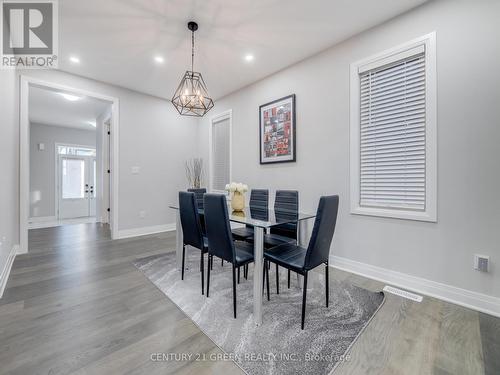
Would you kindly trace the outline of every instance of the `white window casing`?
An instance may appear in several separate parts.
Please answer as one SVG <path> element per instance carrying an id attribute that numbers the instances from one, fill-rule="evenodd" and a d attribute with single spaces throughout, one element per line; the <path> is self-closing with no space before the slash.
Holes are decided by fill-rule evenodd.
<path id="1" fill-rule="evenodd" d="M 350 189 L 351 213 L 358 214 L 436 222 L 437 218 L 437 183 L 436 74 L 436 57 L 435 32 L 351 65 L 350 110 Z"/>
<path id="2" fill-rule="evenodd" d="M 231 136 L 232 116 L 231 111 L 227 111 L 212 118 L 210 125 L 209 144 L 209 153 L 210 157 L 209 164 L 209 178 L 210 182 L 209 187 L 210 191 L 220 193 L 225 193 L 225 185 L 231 182 Z"/>

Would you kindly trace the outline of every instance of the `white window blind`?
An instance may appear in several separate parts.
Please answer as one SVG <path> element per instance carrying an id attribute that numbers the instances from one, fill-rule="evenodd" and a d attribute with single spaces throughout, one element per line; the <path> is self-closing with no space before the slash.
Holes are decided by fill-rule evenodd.
<path id="1" fill-rule="evenodd" d="M 360 165 L 359 206 L 364 207 L 377 207 L 424 211 L 426 202 L 426 66 L 424 46 L 420 46 L 383 62 L 382 65 L 360 68 L 358 72 L 360 85 Z"/>
<path id="2" fill-rule="evenodd" d="M 225 119 L 217 120 L 212 123 L 212 167 L 211 165 L 212 175 L 211 179 L 212 183 L 212 190 L 217 191 L 224 191 L 226 184 L 230 183 L 230 118 L 223 118 Z"/>

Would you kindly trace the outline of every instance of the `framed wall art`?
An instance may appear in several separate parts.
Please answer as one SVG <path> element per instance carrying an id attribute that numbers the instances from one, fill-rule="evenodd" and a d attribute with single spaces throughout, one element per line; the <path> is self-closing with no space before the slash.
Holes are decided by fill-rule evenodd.
<path id="1" fill-rule="evenodd" d="M 296 132 L 295 99 L 295 94 L 290 95 L 262 105 L 259 108 L 260 154 L 260 164 L 278 163 L 285 162 L 292 162 L 296 161 Z"/>

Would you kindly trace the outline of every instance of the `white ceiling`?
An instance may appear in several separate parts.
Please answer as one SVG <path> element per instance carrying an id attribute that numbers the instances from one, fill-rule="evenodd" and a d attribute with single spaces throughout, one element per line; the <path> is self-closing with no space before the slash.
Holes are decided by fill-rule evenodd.
<path id="1" fill-rule="evenodd" d="M 190 33 L 185 26 L 189 20 L 196 20 L 200 27 L 197 33 L 195 70 L 202 72 L 212 97 L 218 98 L 258 80 L 371 27 L 381 23 L 422 3 L 427 0 L 216 0 L 60 0 L 60 58 L 59 65 L 62 70 L 164 98 L 170 99 L 182 76 L 190 65 Z M 159 65 L 153 61 L 156 54 L 165 57 L 165 64 Z M 250 52 L 256 57 L 252 63 L 245 62 L 243 57 Z M 71 54 L 80 57 L 80 65 L 68 61 Z"/>
<path id="2" fill-rule="evenodd" d="M 30 122 L 34 123 L 75 128 L 89 130 L 93 130 L 97 129 L 91 123 L 95 124 L 96 118 L 110 108 L 111 104 L 105 101 L 83 96 L 77 96 L 81 99 L 74 101 L 69 101 L 59 92 L 34 86 L 30 86 L 29 95 L 29 118 Z"/>

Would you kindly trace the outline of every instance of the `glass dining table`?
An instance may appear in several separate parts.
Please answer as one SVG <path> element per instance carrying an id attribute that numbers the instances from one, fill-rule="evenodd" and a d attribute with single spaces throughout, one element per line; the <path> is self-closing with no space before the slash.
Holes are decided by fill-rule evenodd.
<path id="1" fill-rule="evenodd" d="M 298 228 L 297 235 L 297 242 L 305 247 L 305 235 L 307 232 L 307 224 L 308 220 L 314 218 L 316 214 L 311 214 L 294 211 L 278 210 L 247 207 L 240 211 L 233 211 L 228 204 L 229 221 L 236 224 L 242 224 L 250 226 L 254 228 L 254 264 L 253 287 L 253 317 L 256 325 L 262 325 L 263 273 L 264 234 L 272 228 L 283 224 L 296 223 Z M 183 237 L 178 205 L 170 205 L 169 207 L 176 210 L 176 263 L 179 270 L 182 268 L 182 257 Z M 198 209 L 199 215 L 204 215 L 203 209 Z"/>

